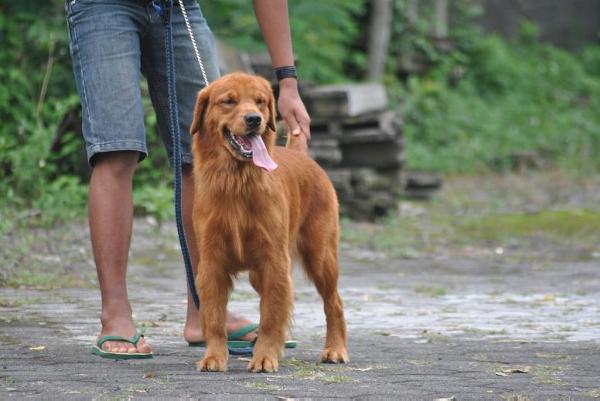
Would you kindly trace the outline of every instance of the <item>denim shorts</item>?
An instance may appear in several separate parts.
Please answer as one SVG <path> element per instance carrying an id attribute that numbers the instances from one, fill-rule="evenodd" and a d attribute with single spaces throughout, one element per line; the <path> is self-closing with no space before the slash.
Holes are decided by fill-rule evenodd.
<path id="1" fill-rule="evenodd" d="M 141 83 L 141 75 L 146 77 L 151 101 L 154 108 L 161 137 L 171 161 L 172 145 L 169 124 L 167 81 L 163 22 L 148 0 L 66 0 L 65 8 L 69 30 L 70 48 L 77 87 L 81 100 L 83 115 L 83 130 L 88 160 L 92 165 L 94 156 L 100 153 L 115 151 L 138 151 L 141 160 L 147 156 Z M 176 77 L 176 87 L 182 148 L 182 159 L 184 163 L 192 163 L 189 131 L 197 93 L 205 85 L 180 8 L 176 2 L 171 16 Z M 219 75 L 214 39 L 196 0 L 183 0 L 209 81 L 215 80 Z"/>

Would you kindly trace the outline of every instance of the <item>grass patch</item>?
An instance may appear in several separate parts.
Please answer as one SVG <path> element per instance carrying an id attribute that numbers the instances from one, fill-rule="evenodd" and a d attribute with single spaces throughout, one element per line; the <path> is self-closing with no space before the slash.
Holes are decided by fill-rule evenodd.
<path id="1" fill-rule="evenodd" d="M 447 293 L 446 289 L 442 287 L 436 286 L 422 285 L 417 286 L 413 289 L 416 293 L 427 296 L 432 298 L 439 297 L 446 295 Z"/>
<path id="2" fill-rule="evenodd" d="M 318 380 L 327 383 L 348 383 L 356 381 L 346 374 L 348 367 L 336 366 L 327 368 L 313 362 L 306 362 L 292 358 L 290 359 L 284 359 L 280 365 L 294 368 L 293 377 L 297 379 L 308 380 Z"/>
<path id="3" fill-rule="evenodd" d="M 48 289 L 72 287 L 89 288 L 93 286 L 94 270 L 91 266 L 91 251 L 85 235 L 77 225 L 72 225 L 45 229 L 15 226 L 11 232 L 0 237 L 0 246 L 4 251 L 0 257 L 0 287 Z"/>
<path id="4" fill-rule="evenodd" d="M 462 330 L 465 333 L 481 336 L 487 336 L 489 335 L 494 336 L 503 335 L 507 335 L 510 333 L 504 329 L 497 330 L 489 329 L 482 329 L 474 327 L 463 327 Z"/>
<path id="5" fill-rule="evenodd" d="M 600 74 L 597 66 L 600 59 L 600 46 L 594 44 L 576 55 L 540 41 L 537 28 L 526 22 L 514 40 L 510 41 L 491 35 L 484 35 L 468 29 L 455 36 L 455 49 L 426 74 L 410 77 L 402 95 L 404 99 L 405 135 L 410 146 L 406 149 L 407 165 L 411 168 L 457 173 L 472 172 L 491 167 L 503 171 L 520 167 L 517 155 L 529 154 L 539 166 L 557 165 L 574 170 L 598 171 L 600 164 L 596 156 L 600 151 Z M 451 75 L 461 70 L 462 77 L 454 81 Z"/>
<path id="6" fill-rule="evenodd" d="M 16 288 L 56 289 L 57 288 L 94 288 L 89 279 L 76 274 L 61 274 L 61 272 L 46 273 L 25 270 L 16 272 L 14 275 L 7 276 L 3 281 L 0 281 L 0 286 Z"/>
<path id="7" fill-rule="evenodd" d="M 11 314 L 5 314 L 7 313 L 0 315 L 0 323 L 4 323 L 9 324 L 13 322 L 20 321 L 20 315 L 19 315 L 15 313 Z"/>
<path id="8" fill-rule="evenodd" d="M 431 360 L 426 360 L 414 359 L 410 359 L 412 360 L 407 360 L 407 362 L 413 365 L 418 366 L 430 366 L 434 364 L 435 363 Z"/>
<path id="9" fill-rule="evenodd" d="M 533 235 L 553 236 L 558 238 L 577 237 L 587 238 L 600 235 L 600 213 L 589 210 L 548 210 L 537 213 L 502 214 L 477 218 L 470 218 L 465 222 L 459 225 L 460 234 L 467 239 L 473 240 L 475 239 L 492 241 L 505 240 L 509 238 L 520 238 Z"/>
<path id="10" fill-rule="evenodd" d="M 591 390 L 581 394 L 582 395 L 586 397 L 595 398 L 600 398 L 600 388 L 592 390 Z"/>
<path id="11" fill-rule="evenodd" d="M 570 253 L 564 253 L 562 257 L 582 258 L 589 257 L 597 247 L 596 238 L 600 237 L 600 212 L 589 209 L 575 209 L 543 210 L 537 213 L 517 212 L 497 213 L 490 206 L 492 199 L 476 206 L 471 205 L 467 206 L 451 194 L 428 204 L 420 204 L 423 213 L 416 215 L 397 215 L 386 218 L 376 223 L 356 223 L 342 220 L 341 241 L 349 246 L 381 252 L 391 257 L 409 258 L 446 249 L 455 249 L 473 246 L 490 250 L 494 253 L 506 257 L 505 250 L 515 244 L 523 248 L 531 244 L 535 246 L 546 244 L 551 248 L 568 245 L 571 249 Z M 443 289 L 417 288 L 416 292 L 436 296 L 445 295 Z"/>
<path id="12" fill-rule="evenodd" d="M 245 387 L 250 388 L 252 388 L 260 390 L 273 391 L 278 391 L 282 389 L 279 385 L 270 384 L 262 382 L 252 382 L 254 383 L 249 383 L 245 384 Z"/>
<path id="13" fill-rule="evenodd" d="M 7 308 L 17 308 L 26 304 L 23 300 L 19 299 L 10 299 L 2 297 L 0 297 L 0 307 Z"/>
<path id="14" fill-rule="evenodd" d="M 538 384 L 560 385 L 564 384 L 559 376 L 562 372 L 562 368 L 558 366 L 548 365 L 537 365 L 533 367 L 534 382 Z"/>
<path id="15" fill-rule="evenodd" d="M 424 337 L 428 343 L 444 343 L 449 341 L 449 337 L 443 334 L 434 332 L 431 332 L 427 330 L 423 330 L 422 335 L 422 337 Z"/>
<path id="16" fill-rule="evenodd" d="M 545 359 L 566 360 L 572 359 L 572 357 L 571 356 L 557 353 L 550 353 L 538 352 L 537 354 L 536 352 L 536 357 Z"/>

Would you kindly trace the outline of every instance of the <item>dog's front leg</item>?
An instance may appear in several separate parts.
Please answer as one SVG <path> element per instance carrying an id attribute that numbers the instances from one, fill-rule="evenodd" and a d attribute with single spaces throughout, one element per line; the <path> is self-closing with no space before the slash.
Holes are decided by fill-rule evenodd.
<path id="1" fill-rule="evenodd" d="M 254 288 L 260 293 L 260 319 L 258 339 L 255 348 L 254 356 L 248 366 L 248 370 L 252 372 L 274 372 L 278 370 L 278 359 L 282 352 L 291 311 L 293 300 L 291 273 L 291 263 L 288 255 L 275 262 L 267 264 L 259 271 L 251 272 L 251 278 Z"/>
<path id="2" fill-rule="evenodd" d="M 199 292 L 201 305 L 200 310 L 202 331 L 205 337 L 207 347 L 203 359 L 197 362 L 197 369 L 201 371 L 225 371 L 227 366 L 228 350 L 225 324 L 226 320 L 226 310 L 228 298 L 232 287 L 232 281 L 230 275 L 216 264 L 208 262 L 203 262 L 208 258 L 204 257 L 200 263 L 196 280 L 196 287 Z"/>

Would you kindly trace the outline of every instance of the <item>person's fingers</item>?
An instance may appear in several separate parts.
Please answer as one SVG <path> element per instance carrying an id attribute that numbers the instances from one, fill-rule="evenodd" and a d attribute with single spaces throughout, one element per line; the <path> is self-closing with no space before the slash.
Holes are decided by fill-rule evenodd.
<path id="1" fill-rule="evenodd" d="M 280 97 L 279 102 L 281 116 L 285 122 L 289 133 L 293 136 L 297 136 L 303 134 L 305 142 L 309 141 L 311 136 L 310 131 L 310 118 L 302 101 L 298 96 L 298 98 Z"/>
<path id="2" fill-rule="evenodd" d="M 299 127 L 300 131 L 304 134 L 308 142 L 311 138 L 310 127 L 310 119 L 307 114 L 306 111 L 302 110 L 297 118 L 298 124 L 299 122 Z"/>

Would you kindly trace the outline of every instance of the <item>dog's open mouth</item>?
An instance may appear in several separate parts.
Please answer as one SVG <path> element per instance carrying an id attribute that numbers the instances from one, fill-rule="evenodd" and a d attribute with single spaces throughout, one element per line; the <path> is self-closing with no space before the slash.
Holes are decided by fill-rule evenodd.
<path id="1" fill-rule="evenodd" d="M 226 129 L 225 131 L 225 135 L 231 148 L 240 156 L 246 159 L 252 159 L 253 157 L 252 144 L 249 138 L 251 136 L 256 136 L 256 133 L 251 133 L 244 136 L 238 136 L 233 134 L 230 130 Z"/>
<path id="2" fill-rule="evenodd" d="M 277 168 L 277 164 L 272 160 L 268 152 L 261 136 L 255 133 L 250 133 L 242 136 L 234 135 L 229 129 L 225 129 L 224 134 L 230 146 L 234 151 L 238 155 L 244 159 L 252 160 L 255 165 L 269 171 L 271 171 Z"/>

